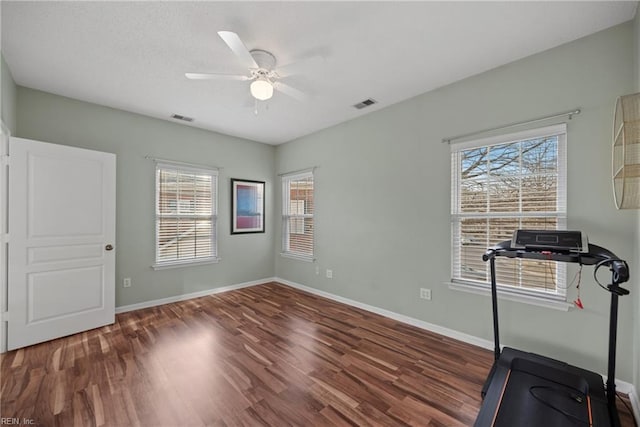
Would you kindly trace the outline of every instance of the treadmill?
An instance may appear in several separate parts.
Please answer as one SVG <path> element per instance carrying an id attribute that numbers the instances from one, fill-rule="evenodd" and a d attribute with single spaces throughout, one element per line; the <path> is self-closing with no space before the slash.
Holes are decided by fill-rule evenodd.
<path id="1" fill-rule="evenodd" d="M 588 243 L 586 236 L 578 231 L 552 230 L 516 230 L 511 240 L 505 241 L 487 250 L 482 259 L 490 262 L 494 336 L 494 363 L 482 390 L 483 402 L 475 422 L 474 427 L 555 427 L 568 426 L 621 427 L 616 407 L 615 376 L 618 298 L 630 293 L 619 285 L 629 280 L 628 264 L 603 247 Z M 508 347 L 500 349 L 498 320 L 496 274 L 495 261 L 496 257 L 518 258 L 573 263 L 595 266 L 594 274 L 602 266 L 608 267 L 612 274 L 612 282 L 605 287 L 611 295 L 608 354 L 608 368 L 606 390 L 601 375 L 550 358 Z"/>

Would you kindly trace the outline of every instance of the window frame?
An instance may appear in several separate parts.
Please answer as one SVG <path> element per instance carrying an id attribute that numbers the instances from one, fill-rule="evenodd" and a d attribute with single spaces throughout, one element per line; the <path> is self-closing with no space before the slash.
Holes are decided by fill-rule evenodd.
<path id="1" fill-rule="evenodd" d="M 156 161 L 155 170 L 154 225 L 155 230 L 154 251 L 154 262 L 151 267 L 155 270 L 216 263 L 219 262 L 218 251 L 218 235 L 217 231 L 218 215 L 218 168 L 208 167 L 186 163 L 161 160 L 163 161 Z M 183 214 L 160 214 L 160 172 L 163 170 L 175 171 L 179 174 L 192 175 L 205 175 L 211 177 L 211 215 Z M 166 261 L 159 261 L 160 221 L 163 218 L 192 218 L 210 220 L 211 224 L 210 256 L 206 257 L 195 257 Z"/>
<path id="2" fill-rule="evenodd" d="M 556 229 L 567 229 L 567 132 L 566 123 L 457 143 L 451 145 L 451 275 L 449 286 L 453 289 L 485 294 L 490 291 L 490 281 L 474 280 L 461 277 L 461 252 L 462 242 L 460 225 L 465 218 L 526 218 L 538 216 L 556 219 Z M 534 211 L 524 210 L 521 205 L 517 213 L 502 215 L 488 211 L 483 214 L 476 212 L 470 214 L 462 211 L 460 197 L 462 185 L 460 165 L 460 153 L 467 150 L 526 141 L 551 136 L 558 136 L 557 147 L 557 170 L 556 211 Z M 566 310 L 571 306 L 567 302 L 567 267 L 565 263 L 555 263 L 555 273 L 556 281 L 555 292 L 525 288 L 519 285 L 498 284 L 499 294 L 502 298 Z"/>
<path id="3" fill-rule="evenodd" d="M 281 256 L 298 260 L 310 262 L 315 261 L 315 222 L 314 218 L 315 212 L 315 181 L 314 170 L 310 169 L 281 175 L 282 191 L 282 247 Z M 290 249 L 289 219 L 296 219 L 304 223 L 304 219 L 310 219 L 314 220 L 311 246 L 311 254 L 294 251 Z M 300 214 L 291 212 L 292 208 L 290 194 L 292 182 L 310 178 L 313 184 L 313 212 L 309 214 Z"/>

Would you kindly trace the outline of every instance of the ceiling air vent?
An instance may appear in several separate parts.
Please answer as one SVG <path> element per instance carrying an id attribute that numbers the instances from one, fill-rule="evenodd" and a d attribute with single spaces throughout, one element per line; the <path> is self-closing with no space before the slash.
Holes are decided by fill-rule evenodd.
<path id="1" fill-rule="evenodd" d="M 174 119 L 188 122 L 192 122 L 194 120 L 193 118 L 177 114 L 174 114 L 170 117 Z"/>
<path id="2" fill-rule="evenodd" d="M 376 103 L 378 102 L 374 100 L 370 98 L 353 105 L 356 109 L 363 109 Z"/>

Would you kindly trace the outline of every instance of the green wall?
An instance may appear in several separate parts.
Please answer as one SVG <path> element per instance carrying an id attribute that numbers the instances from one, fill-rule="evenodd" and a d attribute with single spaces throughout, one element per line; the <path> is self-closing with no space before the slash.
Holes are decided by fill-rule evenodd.
<path id="1" fill-rule="evenodd" d="M 442 138 L 578 108 L 583 112 L 568 123 L 568 227 L 586 231 L 591 241 L 606 247 L 631 262 L 631 271 L 639 271 L 640 264 L 635 260 L 637 212 L 615 210 L 612 193 L 610 149 L 612 114 L 616 97 L 633 91 L 633 22 L 627 23 L 518 61 L 277 147 L 276 173 L 316 166 L 316 265 L 275 256 L 276 276 L 491 341 L 492 337 L 490 298 L 448 289 L 450 273 L 450 150 Z M 606 372 L 609 296 L 594 283 L 589 268 L 580 291 L 585 310 L 560 311 L 511 301 L 500 301 L 502 343 L 544 354 L 602 373 Z M 629 382 L 633 376 L 633 296 L 621 299 L 617 377 Z M 418 299 L 420 287 L 432 288 L 432 301 Z M 324 269 L 333 269 L 333 279 L 326 279 Z M 638 274 L 629 286 L 638 290 Z M 569 291 L 569 300 L 575 299 L 575 288 Z M 577 270 L 571 265 L 569 275 Z"/>
<path id="2" fill-rule="evenodd" d="M 12 134 L 14 134 L 16 130 L 16 87 L 11 73 L 5 61 L 4 56 L 0 53 L 0 88 L 1 92 L 0 101 L 0 114 L 3 122 L 8 127 Z"/>
<path id="3" fill-rule="evenodd" d="M 636 393 L 640 391 L 640 286 L 638 286 L 635 293 L 634 322 L 635 327 L 634 340 L 634 358 L 636 362 L 634 368 L 634 378 L 633 382 L 635 387 Z M 640 92 L 640 2 L 638 2 L 634 23 L 634 45 L 635 85 L 635 93 Z M 640 210 L 637 210 L 637 216 L 636 239 L 636 254 L 637 266 L 640 266 Z M 640 399 L 638 394 L 635 395 Z"/>
<path id="4" fill-rule="evenodd" d="M 634 64 L 635 68 L 635 75 L 634 73 L 635 81 L 635 86 L 636 91 L 640 92 L 640 2 L 638 2 L 636 10 L 636 14 L 634 20 L 634 45 L 634 54 L 635 60 Z"/>
<path id="5" fill-rule="evenodd" d="M 580 107 L 583 112 L 568 123 L 569 227 L 588 231 L 590 240 L 611 249 L 620 256 L 631 260 L 632 273 L 640 268 L 640 220 L 637 212 L 614 210 L 610 180 L 610 139 L 613 104 L 616 96 L 638 90 L 637 18 L 631 22 L 476 76 L 283 145 L 274 147 L 48 94 L 11 84 L 6 97 L 4 76 L 2 101 L 15 106 L 12 131 L 18 136 L 116 153 L 118 157 L 117 208 L 117 306 L 127 305 L 276 276 L 485 339 L 491 339 L 490 300 L 486 297 L 448 289 L 450 272 L 450 148 L 441 142 L 441 138 Z M 218 227 L 221 262 L 213 265 L 152 271 L 154 224 L 153 218 L 154 164 L 145 155 L 221 166 Z M 608 298 L 586 273 L 581 291 L 586 310 L 565 312 L 501 300 L 502 343 L 549 355 L 600 372 L 605 372 L 608 311 Z M 316 166 L 316 264 L 280 258 L 279 182 L 278 173 Z M 235 177 L 267 181 L 267 233 L 232 237 L 229 232 L 229 179 Z M 638 384 L 638 330 L 639 292 L 621 300 L 618 378 Z M 432 288 L 432 302 L 417 299 L 419 287 Z M 121 286 L 122 277 L 132 277 L 133 287 L 125 289 Z M 333 269 L 333 280 L 314 272 Z M 635 275 L 629 288 L 640 289 Z M 3 77 L 7 67 L 2 60 Z"/>
<path id="6" fill-rule="evenodd" d="M 265 234 L 230 235 L 230 177 L 266 181 L 266 217 L 269 225 L 274 213 L 270 195 L 274 191 L 273 178 L 275 148 L 271 146 L 79 101 L 18 86 L 17 118 L 17 135 L 21 137 L 115 153 L 117 157 L 116 305 L 121 306 L 273 277 L 274 269 L 272 253 L 274 230 L 267 225 Z M 221 261 L 216 264 L 154 271 L 151 267 L 154 260 L 154 197 L 155 163 L 144 156 L 222 167 L 219 173 L 218 248 Z M 121 287 L 123 277 L 132 277 L 132 288 Z"/>

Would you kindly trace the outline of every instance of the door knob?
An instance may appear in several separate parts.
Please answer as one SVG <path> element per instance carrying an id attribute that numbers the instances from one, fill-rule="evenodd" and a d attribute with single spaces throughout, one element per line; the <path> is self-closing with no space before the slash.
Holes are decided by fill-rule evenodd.
<path id="1" fill-rule="evenodd" d="M 113 246 L 111 244 L 107 244 L 105 247 L 106 250 L 109 251 L 113 250 Z"/>

